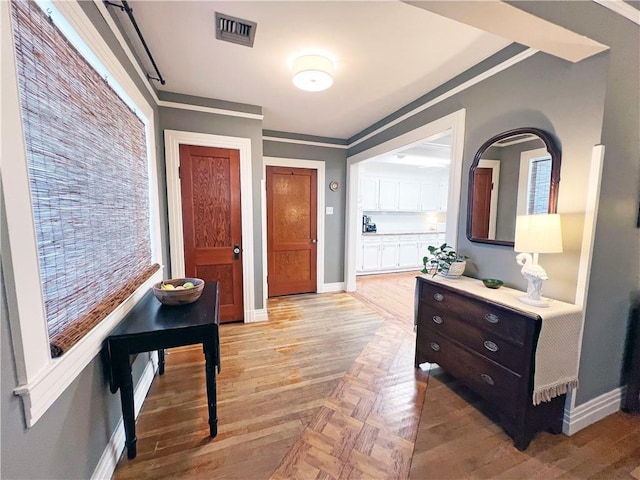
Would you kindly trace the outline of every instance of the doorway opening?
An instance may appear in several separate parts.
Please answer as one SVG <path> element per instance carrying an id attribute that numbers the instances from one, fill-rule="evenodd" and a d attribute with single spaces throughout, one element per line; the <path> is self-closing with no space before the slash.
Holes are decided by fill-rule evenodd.
<path id="1" fill-rule="evenodd" d="M 465 110 L 463 109 L 348 158 L 348 177 L 345 266 L 346 291 L 356 291 L 356 275 L 412 270 L 420 271 L 428 246 L 446 243 L 456 248 L 457 242 L 461 184 Z"/>
<path id="2" fill-rule="evenodd" d="M 441 246 L 445 241 L 447 208 L 451 159 L 451 131 L 447 130 L 414 145 L 361 162 L 358 183 L 358 212 L 362 215 L 363 223 L 362 234 L 358 236 L 357 249 L 356 275 L 367 275 L 420 269 L 429 246 Z"/>

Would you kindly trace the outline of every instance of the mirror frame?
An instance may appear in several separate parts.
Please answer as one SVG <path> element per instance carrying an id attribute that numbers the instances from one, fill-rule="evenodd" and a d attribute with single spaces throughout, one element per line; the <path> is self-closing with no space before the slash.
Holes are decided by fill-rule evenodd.
<path id="1" fill-rule="evenodd" d="M 510 241 L 472 237 L 472 230 L 471 226 L 472 218 L 473 193 L 474 189 L 475 172 L 482 156 L 488 148 L 496 142 L 511 136 L 525 134 L 533 134 L 538 136 L 544 143 L 552 159 L 552 165 L 549 198 L 549 209 L 548 213 L 557 213 L 557 201 L 560 178 L 561 154 L 550 134 L 542 130 L 535 128 L 516 128 L 499 134 L 492 137 L 482 144 L 475 155 L 474 159 L 469 171 L 468 203 L 467 206 L 467 224 L 466 235 L 469 241 L 479 243 L 508 246 L 514 247 L 514 242 Z"/>

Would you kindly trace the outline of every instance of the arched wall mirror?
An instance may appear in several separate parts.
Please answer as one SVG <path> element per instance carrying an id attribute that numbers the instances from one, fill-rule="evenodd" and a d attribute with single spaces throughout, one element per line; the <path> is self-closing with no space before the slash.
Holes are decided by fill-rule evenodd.
<path id="1" fill-rule="evenodd" d="M 470 168 L 468 202 L 467 235 L 469 241 L 510 246 L 514 245 L 516 216 L 525 214 L 556 213 L 558 189 L 560 174 L 561 155 L 552 138 L 547 132 L 533 128 L 519 128 L 496 135 L 485 142 L 478 151 Z"/>

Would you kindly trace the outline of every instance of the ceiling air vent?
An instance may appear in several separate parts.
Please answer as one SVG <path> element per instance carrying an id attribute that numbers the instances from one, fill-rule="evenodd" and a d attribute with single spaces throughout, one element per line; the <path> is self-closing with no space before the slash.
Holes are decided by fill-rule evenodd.
<path id="1" fill-rule="evenodd" d="M 216 22 L 216 37 L 217 39 L 250 47 L 254 46 L 253 45 L 257 25 L 256 23 L 216 12 L 215 16 Z"/>

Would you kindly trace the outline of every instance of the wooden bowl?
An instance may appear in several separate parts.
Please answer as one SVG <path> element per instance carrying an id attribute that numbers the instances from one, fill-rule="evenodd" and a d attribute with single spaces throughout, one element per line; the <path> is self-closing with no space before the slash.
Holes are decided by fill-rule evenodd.
<path id="1" fill-rule="evenodd" d="M 153 285 L 152 289 L 155 296 L 163 305 L 168 305 L 172 306 L 189 304 L 195 302 L 201 295 L 204 288 L 204 280 L 197 278 L 180 278 L 176 279 L 168 279 Z M 190 282 L 194 284 L 194 287 L 185 289 L 178 289 L 164 290 L 160 287 L 163 285 L 172 285 L 176 287 L 184 285 L 186 282 Z"/>

